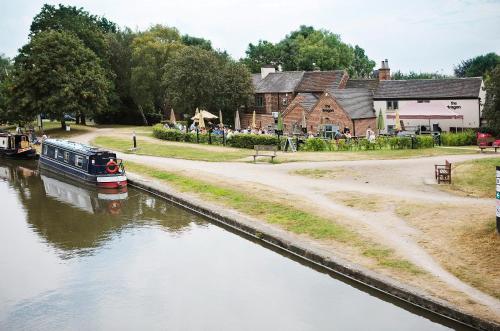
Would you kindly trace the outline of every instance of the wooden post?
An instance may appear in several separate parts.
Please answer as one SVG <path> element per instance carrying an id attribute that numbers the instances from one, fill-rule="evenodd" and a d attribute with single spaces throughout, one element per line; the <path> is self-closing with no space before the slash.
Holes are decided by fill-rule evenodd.
<path id="1" fill-rule="evenodd" d="M 136 134 L 134 130 L 133 132 L 133 148 L 136 149 L 137 147 Z"/>
<path id="2" fill-rule="evenodd" d="M 497 233 L 500 234 L 500 166 L 496 166 L 496 225 Z"/>

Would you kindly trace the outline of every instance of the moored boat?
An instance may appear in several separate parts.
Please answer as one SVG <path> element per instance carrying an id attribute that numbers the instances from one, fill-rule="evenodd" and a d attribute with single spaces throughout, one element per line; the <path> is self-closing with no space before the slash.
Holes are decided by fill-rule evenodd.
<path id="1" fill-rule="evenodd" d="M 28 135 L 19 133 L 14 134 L 7 132 L 0 132 L 0 157 L 4 157 L 26 159 L 31 159 L 36 158 L 37 154 L 35 148 L 30 144 Z"/>
<path id="2" fill-rule="evenodd" d="M 46 139 L 42 144 L 42 150 L 39 163 L 41 167 L 57 172 L 68 177 L 80 180 L 92 185 L 103 188 L 118 188 L 127 186 L 127 180 L 124 167 L 121 160 L 116 158 L 116 154 L 96 147 L 64 140 L 52 139 Z"/>

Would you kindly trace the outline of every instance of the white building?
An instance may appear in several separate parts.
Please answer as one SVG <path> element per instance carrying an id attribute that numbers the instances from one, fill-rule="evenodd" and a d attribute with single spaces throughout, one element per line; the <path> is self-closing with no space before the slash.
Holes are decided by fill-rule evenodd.
<path id="1" fill-rule="evenodd" d="M 385 119 L 386 131 L 393 129 L 395 125 L 394 115 L 397 109 L 401 117 L 402 124 L 407 128 L 415 128 L 424 126 L 429 130 L 436 130 L 438 125 L 443 131 L 454 131 L 463 128 L 477 128 L 481 125 L 483 107 L 485 99 L 484 83 L 481 77 L 467 78 L 433 79 L 405 80 L 390 80 L 390 70 L 386 59 L 378 71 L 378 79 L 349 80 L 346 87 L 365 87 L 371 90 L 373 94 L 374 108 L 378 115 L 381 110 Z M 421 116 L 413 116 L 409 114 L 415 114 Z"/>

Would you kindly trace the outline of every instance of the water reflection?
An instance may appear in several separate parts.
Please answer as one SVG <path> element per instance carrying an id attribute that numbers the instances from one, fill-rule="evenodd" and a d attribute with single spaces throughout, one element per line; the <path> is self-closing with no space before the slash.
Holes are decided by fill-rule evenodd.
<path id="1" fill-rule="evenodd" d="M 119 190 L 99 189 L 59 176 L 53 172 L 38 168 L 36 162 L 7 161 L 3 160 L 0 166 L 0 178 L 8 181 L 11 186 L 18 192 L 19 198 L 27 214 L 27 221 L 37 233 L 53 246 L 61 250 L 65 258 L 70 257 L 75 254 L 84 255 L 91 254 L 112 236 L 119 236 L 122 230 L 131 226 L 158 226 L 171 233 L 178 233 L 188 228 L 192 222 L 200 224 L 205 224 L 192 215 L 156 197 L 143 194 L 133 189 L 124 188 Z M 164 218 L 169 215 L 168 221 Z"/>

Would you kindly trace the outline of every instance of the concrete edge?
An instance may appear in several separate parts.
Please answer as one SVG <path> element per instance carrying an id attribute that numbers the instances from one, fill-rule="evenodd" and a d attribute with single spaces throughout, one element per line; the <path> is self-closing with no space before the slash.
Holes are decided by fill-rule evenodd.
<path id="1" fill-rule="evenodd" d="M 353 264 L 339 258 L 333 257 L 298 241 L 293 242 L 288 238 L 275 231 L 271 231 L 264 226 L 257 226 L 239 219 L 238 215 L 234 214 L 228 215 L 203 205 L 202 201 L 197 201 L 184 194 L 174 191 L 163 186 L 156 185 L 150 181 L 128 173 L 128 183 L 132 186 L 163 198 L 180 207 L 187 210 L 245 234 L 285 251 L 314 264 L 384 293 L 393 297 L 447 318 L 480 330 L 500 330 L 500 324 L 472 315 L 436 298 L 430 297 L 420 290 L 408 287 L 388 277 L 383 276 L 372 271 Z"/>

